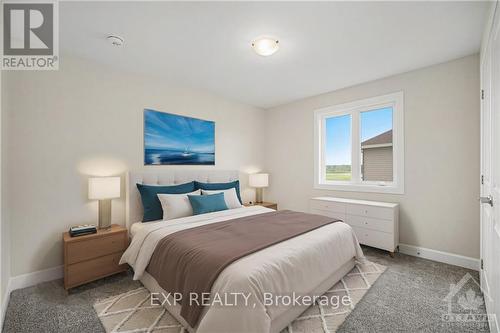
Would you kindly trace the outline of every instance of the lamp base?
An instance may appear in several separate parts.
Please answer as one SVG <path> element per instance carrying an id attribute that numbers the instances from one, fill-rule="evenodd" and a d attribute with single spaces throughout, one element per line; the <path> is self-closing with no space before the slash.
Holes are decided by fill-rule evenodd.
<path id="1" fill-rule="evenodd" d="M 108 200 L 99 200 L 99 216 L 98 225 L 99 229 L 110 229 L 111 227 L 111 199 L 106 199 Z"/>
<path id="2" fill-rule="evenodd" d="M 256 188 L 256 201 L 254 202 L 258 203 L 262 203 L 263 201 L 263 188 Z"/>

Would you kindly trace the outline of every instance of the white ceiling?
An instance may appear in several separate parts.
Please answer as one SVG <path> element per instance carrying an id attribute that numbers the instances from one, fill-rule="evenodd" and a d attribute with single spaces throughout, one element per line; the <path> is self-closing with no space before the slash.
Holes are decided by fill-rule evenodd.
<path id="1" fill-rule="evenodd" d="M 265 108 L 387 76 L 442 62 L 478 52 L 483 28 L 486 21 L 489 4 L 485 2 L 319 2 L 315 3 L 283 2 L 220 2 L 214 3 L 158 2 L 60 2 L 60 47 L 62 51 L 98 61 L 122 69 L 160 76 L 169 81 L 209 91 L 230 99 Z M 262 34 L 276 36 L 280 39 L 280 50 L 272 57 L 262 57 L 255 54 L 250 46 L 252 39 Z M 106 34 L 117 34 L 125 37 L 125 48 L 117 48 L 106 44 Z"/>

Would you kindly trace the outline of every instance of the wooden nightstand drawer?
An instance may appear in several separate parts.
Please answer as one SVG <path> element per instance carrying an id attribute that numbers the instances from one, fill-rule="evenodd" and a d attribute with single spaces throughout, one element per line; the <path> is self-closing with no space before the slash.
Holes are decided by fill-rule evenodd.
<path id="1" fill-rule="evenodd" d="M 73 264 L 82 261 L 99 257 L 106 255 L 126 250 L 126 233 L 119 233 L 106 236 L 101 238 L 91 239 L 84 241 L 69 243 L 67 249 L 67 264 Z"/>
<path id="2" fill-rule="evenodd" d="M 278 210 L 278 208 L 277 204 L 269 203 L 266 205 L 262 205 L 265 207 L 271 209 Z"/>
<path id="3" fill-rule="evenodd" d="M 276 210 L 278 209 L 277 203 L 267 202 L 263 202 L 259 203 L 245 204 L 244 206 L 248 207 L 255 206 L 260 206 Z"/>
<path id="4" fill-rule="evenodd" d="M 76 237 L 71 237 L 68 232 L 63 234 L 64 254 L 64 287 L 67 289 L 89 282 L 99 279 L 103 277 L 124 271 L 128 269 L 128 265 L 118 265 L 119 261 L 128 244 L 128 234 L 127 229 L 122 226 L 114 224 L 111 228 L 106 230 L 100 229 L 94 234 Z"/>
<path id="5" fill-rule="evenodd" d="M 65 282 L 68 288 L 93 280 L 113 274 L 127 269 L 126 265 L 119 265 L 119 261 L 123 252 L 116 253 L 70 265 L 67 267 L 66 276 L 67 278 Z"/>

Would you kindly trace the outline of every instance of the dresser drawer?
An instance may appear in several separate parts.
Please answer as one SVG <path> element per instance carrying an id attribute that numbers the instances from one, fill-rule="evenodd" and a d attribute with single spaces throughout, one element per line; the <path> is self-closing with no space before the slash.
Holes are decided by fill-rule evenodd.
<path id="1" fill-rule="evenodd" d="M 65 276 L 65 285 L 69 287 L 80 284 L 122 271 L 126 270 L 127 265 L 118 265 L 123 252 L 116 253 L 85 261 L 70 265 L 67 266 L 67 270 Z"/>
<path id="2" fill-rule="evenodd" d="M 116 233 L 108 236 L 82 241 L 76 241 L 67 244 L 66 263 L 71 264 L 86 260 L 91 259 L 125 250 L 127 245 L 127 235 L 124 231 L 123 233 Z"/>
<path id="3" fill-rule="evenodd" d="M 361 205 L 347 204 L 346 211 L 347 214 L 350 215 L 365 216 L 378 219 L 382 219 L 393 220 L 394 216 L 393 210 L 390 208 L 370 206 L 368 205 Z"/>
<path id="4" fill-rule="evenodd" d="M 324 210 L 314 209 L 312 209 L 309 211 L 313 214 L 321 215 L 338 219 L 345 221 L 346 215 L 345 217 L 345 213 L 341 213 Z"/>
<path id="5" fill-rule="evenodd" d="M 337 202 L 316 200 L 311 200 L 310 203 L 311 209 L 322 210 L 339 213 L 345 214 L 346 212 L 346 204 Z"/>
<path id="6" fill-rule="evenodd" d="M 367 229 L 389 233 L 394 233 L 394 222 L 391 220 L 375 219 L 370 217 L 366 217 L 354 215 L 347 215 L 345 221 L 352 226 L 362 227 Z"/>
<path id="7" fill-rule="evenodd" d="M 399 205 L 396 203 L 383 202 L 331 197 L 326 196 L 324 197 L 315 197 L 310 200 L 310 213 L 327 216 L 340 219 L 351 226 L 356 234 L 359 242 L 365 245 L 393 252 L 399 243 Z"/>
<path id="8" fill-rule="evenodd" d="M 382 249 L 393 252 L 397 244 L 394 244 L 394 236 L 395 235 L 379 231 L 372 230 L 360 227 L 352 226 L 358 239 L 359 243 L 370 246 Z"/>

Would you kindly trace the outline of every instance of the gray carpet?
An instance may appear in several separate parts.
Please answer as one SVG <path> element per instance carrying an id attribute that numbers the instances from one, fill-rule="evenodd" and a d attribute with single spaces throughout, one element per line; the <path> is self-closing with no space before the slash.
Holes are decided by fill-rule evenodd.
<path id="1" fill-rule="evenodd" d="M 457 284 L 465 274 L 470 273 L 475 280 L 479 281 L 478 272 L 459 267 L 422 259 L 397 253 L 395 258 L 391 258 L 382 251 L 371 248 L 363 247 L 363 251 L 369 260 L 387 266 L 388 268 L 361 301 L 339 329 L 338 332 L 468 332 L 489 332 L 489 326 L 482 322 L 458 322 L 448 323 L 442 320 L 442 315 L 448 313 L 448 303 L 443 300 L 450 291 L 450 284 Z M 470 281 L 465 287 L 474 291 L 478 297 L 481 293 L 480 289 L 476 284 Z M 480 306 L 472 313 L 485 314 L 484 299 L 480 296 Z M 453 299 L 453 311 L 460 312 L 460 308 Z"/>
<path id="2" fill-rule="evenodd" d="M 478 273 L 466 269 L 399 254 L 393 259 L 385 252 L 370 248 L 364 247 L 365 253 L 369 260 L 387 266 L 387 270 L 359 303 L 340 328 L 338 332 L 416 332 L 467 332 L 488 331 L 487 325 L 476 323 L 445 323 L 440 316 L 448 312 L 448 304 L 443 301 L 449 291 L 450 284 L 458 282 L 468 272 L 477 280 Z M 130 274 L 124 273 L 71 290 L 67 295 L 60 280 L 41 284 L 37 286 L 13 291 L 4 322 L 3 332 L 9 333 L 48 332 L 76 332 L 80 333 L 91 332 L 105 332 L 92 307 L 96 300 L 119 294 L 139 287 L 141 283 L 132 281 Z M 484 302 L 474 313 L 484 313 Z M 455 299 L 453 306 L 457 306 Z M 472 283 L 470 288 L 475 289 Z"/>
<path id="3" fill-rule="evenodd" d="M 16 333 L 54 333 L 58 332 L 73 333 L 92 333 L 105 332 L 93 308 L 95 300 L 112 296 L 140 287 L 142 283 L 132 280 L 132 275 L 128 273 L 122 273 L 71 290 L 67 294 L 63 287 L 62 280 L 58 280 L 19 290 L 13 290 L 7 310 L 3 328 L 3 332 Z"/>

